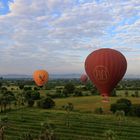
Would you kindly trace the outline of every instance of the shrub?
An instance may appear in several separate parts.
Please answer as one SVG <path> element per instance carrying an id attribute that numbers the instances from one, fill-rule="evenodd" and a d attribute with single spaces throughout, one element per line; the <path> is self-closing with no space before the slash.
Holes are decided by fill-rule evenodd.
<path id="1" fill-rule="evenodd" d="M 76 89 L 74 93 L 75 94 L 73 95 L 78 97 L 79 96 L 83 96 L 82 91 L 77 89 Z"/>
<path id="2" fill-rule="evenodd" d="M 28 107 L 32 107 L 34 104 L 34 100 L 30 99 L 28 101 Z"/>
<path id="3" fill-rule="evenodd" d="M 27 90 L 29 91 L 24 91 L 24 93 L 23 93 L 25 98 L 27 99 L 25 100 L 33 99 L 31 100 L 36 100 L 40 99 L 40 93 L 37 91 Z"/>
<path id="4" fill-rule="evenodd" d="M 55 102 L 49 97 L 45 97 L 47 98 L 44 98 L 38 101 L 37 104 L 38 107 L 46 109 L 51 108 L 55 106 Z"/>
<path id="5" fill-rule="evenodd" d="M 130 100 L 122 98 L 118 100 L 116 101 L 118 102 L 111 104 L 111 106 L 110 110 L 114 113 L 118 110 L 120 111 L 120 110 L 124 111 L 126 115 L 129 113 L 131 106 L 132 105 Z"/>
<path id="6" fill-rule="evenodd" d="M 70 94 L 74 93 L 75 87 L 73 83 L 67 83 L 64 87 L 64 89 L 68 92 L 66 93 Z"/>
<path id="7" fill-rule="evenodd" d="M 31 94 L 31 98 L 34 100 L 36 100 L 40 99 L 40 93 L 37 91 L 33 91 Z"/>
<path id="8" fill-rule="evenodd" d="M 8 116 L 4 116 L 0 118 L 0 123 L 7 123 L 8 121 Z"/>
<path id="9" fill-rule="evenodd" d="M 103 114 L 103 110 L 100 106 L 99 108 L 96 108 L 94 112 L 97 114 Z"/>
<path id="10" fill-rule="evenodd" d="M 40 89 L 38 87 L 34 87 L 34 90 L 37 91 Z"/>
<path id="11" fill-rule="evenodd" d="M 133 104 L 131 107 L 130 114 L 131 116 L 135 116 L 140 117 L 140 104 Z"/>
<path id="12" fill-rule="evenodd" d="M 25 87 L 23 88 L 26 92 L 28 90 L 32 90 L 32 87 Z"/>
<path id="13" fill-rule="evenodd" d="M 118 99 L 116 103 L 123 103 L 130 107 L 132 104 L 130 100 L 123 98 L 119 99 Z"/>
<path id="14" fill-rule="evenodd" d="M 116 97 L 117 96 L 116 93 L 116 89 L 114 89 L 111 93 L 110 97 L 111 96 L 112 97 Z"/>
<path id="15" fill-rule="evenodd" d="M 114 114 L 117 110 L 120 110 L 121 112 L 121 110 L 125 112 L 125 114 L 128 114 L 129 110 L 130 112 L 130 107 L 129 107 L 124 103 L 118 103 L 111 105 L 111 110 Z"/>

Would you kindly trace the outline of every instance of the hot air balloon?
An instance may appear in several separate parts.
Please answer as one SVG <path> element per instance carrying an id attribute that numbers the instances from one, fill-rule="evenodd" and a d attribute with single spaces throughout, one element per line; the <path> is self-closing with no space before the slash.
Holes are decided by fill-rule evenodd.
<path id="1" fill-rule="evenodd" d="M 86 74 L 82 74 L 80 78 L 80 81 L 85 84 L 87 82 L 88 78 Z"/>
<path id="2" fill-rule="evenodd" d="M 36 70 L 33 75 L 33 78 L 37 86 L 42 87 L 48 80 L 49 76 L 47 71 L 43 70 Z"/>
<path id="3" fill-rule="evenodd" d="M 108 97 L 117 84 L 123 77 L 126 71 L 127 67 L 127 62 L 123 54 L 116 50 L 107 48 L 103 48 L 98 50 L 92 52 L 92 53 L 88 55 L 85 61 L 85 68 L 86 72 L 90 79 L 95 85 L 100 93 L 104 98 L 103 97 L 103 101 L 108 101 Z"/>

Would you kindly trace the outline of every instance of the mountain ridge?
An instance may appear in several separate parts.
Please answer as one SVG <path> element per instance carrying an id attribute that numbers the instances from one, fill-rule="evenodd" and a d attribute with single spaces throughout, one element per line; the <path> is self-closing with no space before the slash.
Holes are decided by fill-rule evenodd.
<path id="1" fill-rule="evenodd" d="M 50 74 L 50 79 L 71 79 L 76 78 L 76 79 L 80 78 L 81 74 L 75 74 L 77 73 L 73 74 L 75 73 L 71 74 Z M 32 79 L 32 75 L 20 74 L 2 74 L 4 75 L 0 74 L 0 78 L 1 77 L 5 79 Z M 126 76 L 123 78 L 130 79 L 140 79 L 140 75 L 137 75 L 132 74 L 128 75 L 124 75 Z"/>

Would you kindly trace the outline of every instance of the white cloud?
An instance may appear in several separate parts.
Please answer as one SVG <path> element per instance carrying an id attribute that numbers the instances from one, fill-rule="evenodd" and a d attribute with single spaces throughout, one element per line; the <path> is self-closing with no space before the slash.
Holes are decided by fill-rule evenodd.
<path id="1" fill-rule="evenodd" d="M 140 18 L 138 17 L 140 13 L 140 5 L 139 0 L 114 0 L 99 2 L 100 3 L 89 1 L 82 1 L 78 3 L 74 0 L 28 0 L 15 0 L 14 3 L 10 4 L 10 13 L 0 16 L 0 45 L 1 49 L 0 52 L 1 66 L 4 68 L 0 70 L 0 73 L 8 72 L 17 73 L 32 73 L 33 70 L 41 67 L 45 68 L 54 73 L 68 73 L 81 72 L 85 70 L 83 65 L 85 57 L 92 51 L 99 48 L 104 47 L 109 47 L 114 48 L 123 52 L 124 52 L 126 56 L 128 52 L 133 52 L 131 55 L 132 58 L 133 53 L 139 53 L 138 45 L 140 42 L 140 36 L 139 32 L 140 28 Z M 130 63 L 131 66 L 134 63 Z"/>

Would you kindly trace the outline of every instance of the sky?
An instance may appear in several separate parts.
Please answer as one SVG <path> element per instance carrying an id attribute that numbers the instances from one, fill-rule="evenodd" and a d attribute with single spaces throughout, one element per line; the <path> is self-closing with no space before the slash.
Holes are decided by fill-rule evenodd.
<path id="1" fill-rule="evenodd" d="M 94 50 L 102 48 L 112 48 L 121 51 L 126 58 L 128 63 L 127 74 L 140 75 L 140 0 L 0 0 L 0 74 L 32 74 L 35 69 L 46 69 L 50 74 L 84 73 L 84 65 L 86 57 Z"/>

